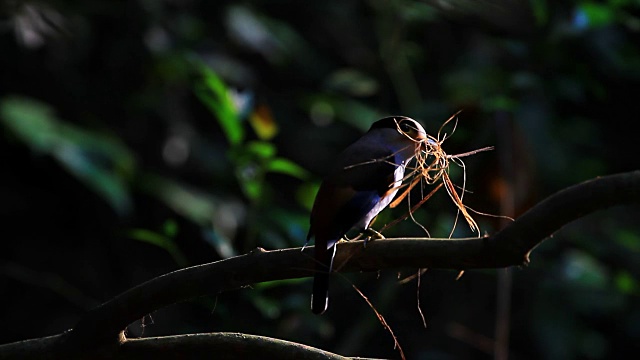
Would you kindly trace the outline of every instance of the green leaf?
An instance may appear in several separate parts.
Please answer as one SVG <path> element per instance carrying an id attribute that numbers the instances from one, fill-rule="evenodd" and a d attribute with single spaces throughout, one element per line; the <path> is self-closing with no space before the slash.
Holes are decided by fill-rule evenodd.
<path id="1" fill-rule="evenodd" d="M 548 11 L 547 0 L 530 0 L 531 8 L 536 21 L 536 26 L 542 26 L 546 24 L 548 20 Z"/>
<path id="2" fill-rule="evenodd" d="M 145 229 L 132 229 L 126 233 L 129 238 L 154 245 L 163 249 L 171 255 L 178 266 L 183 267 L 188 265 L 188 261 L 182 252 L 172 239 L 152 231 Z"/>
<path id="3" fill-rule="evenodd" d="M 163 225 L 163 231 L 166 236 L 172 238 L 176 236 L 178 231 L 178 225 L 176 221 L 172 219 L 168 219 Z"/>
<path id="4" fill-rule="evenodd" d="M 613 10 L 606 5 L 600 3 L 590 2 L 586 2 L 580 5 L 580 11 L 586 16 L 589 27 L 599 27 L 611 24 L 615 19 L 615 14 Z"/>
<path id="5" fill-rule="evenodd" d="M 623 246 L 626 250 L 634 252 L 640 252 L 640 235 L 635 232 L 628 229 L 618 229 L 615 233 L 614 239 L 619 245 Z"/>
<path id="6" fill-rule="evenodd" d="M 267 289 L 275 288 L 283 286 L 295 286 L 302 283 L 308 282 L 310 280 L 307 278 L 297 278 L 295 279 L 289 279 L 269 281 L 260 283 L 253 284 L 251 288 L 264 290 Z"/>
<path id="7" fill-rule="evenodd" d="M 68 171 L 84 182 L 85 185 L 100 195 L 119 213 L 123 214 L 129 212 L 131 207 L 131 203 L 126 182 L 121 178 L 115 175 L 111 169 L 105 168 L 99 164 L 83 149 L 72 144 L 66 144 L 55 149 L 52 154 Z"/>
<path id="8" fill-rule="evenodd" d="M 636 280 L 626 271 L 622 271 L 615 275 L 615 282 L 617 289 L 623 293 L 628 294 L 635 293 L 638 289 L 638 285 Z"/>
<path id="9" fill-rule="evenodd" d="M 270 140 L 275 137 L 278 132 L 278 126 L 273 116 L 269 107 L 263 104 L 259 104 L 255 109 L 249 116 L 249 122 L 253 128 L 258 138 L 264 140 Z"/>
<path id="10" fill-rule="evenodd" d="M 367 131 L 373 122 L 377 120 L 381 117 L 380 113 L 364 102 L 346 99 L 341 97 L 335 97 L 324 94 L 321 94 L 307 97 L 304 102 L 311 112 L 319 107 L 325 111 L 329 111 L 331 118 L 336 117 L 363 131 Z"/>
<path id="11" fill-rule="evenodd" d="M 3 100 L 0 104 L 0 117 L 4 125 L 20 140 L 35 151 L 47 154 L 54 158 L 72 174 L 100 196 L 119 214 L 127 214 L 132 208 L 128 185 L 128 181 L 135 169 L 135 162 L 132 154 L 119 140 L 102 133 L 81 128 L 56 118 L 51 107 L 36 100 L 20 97 L 10 97 Z"/>
<path id="12" fill-rule="evenodd" d="M 575 250 L 568 253 L 564 263 L 564 267 L 563 271 L 566 279 L 578 285 L 589 288 L 596 289 L 602 289 L 606 287 L 609 280 L 609 277 L 606 268 L 595 258 L 591 255 L 585 252 Z"/>
<path id="13" fill-rule="evenodd" d="M 194 86 L 194 91 L 196 95 L 209 109 L 216 117 L 227 139 L 231 145 L 237 145 L 242 143 L 245 134 L 241 122 L 226 85 L 220 77 L 212 70 L 207 66 L 199 61 L 195 61 L 195 66 L 198 72 L 203 77 Z"/>
<path id="14" fill-rule="evenodd" d="M 296 193 L 296 198 L 303 207 L 309 211 L 311 211 L 315 198 L 320 186 L 320 182 L 316 182 L 312 183 L 306 183 L 301 185 L 298 189 Z"/>
<path id="15" fill-rule="evenodd" d="M 218 232 L 212 229 L 203 230 L 203 235 L 206 241 L 215 248 L 219 255 L 223 258 L 227 258 L 235 256 L 236 252 L 232 246 L 230 240 L 222 235 Z"/>
<path id="16" fill-rule="evenodd" d="M 375 78 L 371 77 L 356 69 L 349 68 L 339 70 L 331 74 L 326 81 L 326 85 L 329 89 L 342 92 L 349 95 L 363 97 L 374 95 L 379 89 L 379 85 Z"/>
<path id="17" fill-rule="evenodd" d="M 257 158 L 266 159 L 273 157 L 276 153 L 276 147 L 272 143 L 260 141 L 253 141 L 244 145 L 244 149 L 249 153 L 256 156 Z"/>
<path id="18" fill-rule="evenodd" d="M 215 215 L 215 207 L 216 199 L 210 194 L 155 175 L 145 175 L 141 182 L 141 189 L 150 194 L 157 197 L 177 213 L 189 220 L 201 226 L 210 226 L 212 217 Z"/>
<path id="19" fill-rule="evenodd" d="M 299 179 L 306 179 L 309 175 L 307 171 L 303 168 L 291 161 L 287 159 L 283 158 L 275 158 L 268 162 L 266 169 L 267 171 L 279 173 L 286 174 Z"/>
<path id="20" fill-rule="evenodd" d="M 298 245 L 304 243 L 309 227 L 309 216 L 308 212 L 292 211 L 280 207 L 275 207 L 265 214 L 266 219 L 265 223 L 269 225 L 272 233 L 263 232 L 264 235 L 261 240 L 261 244 L 268 248 L 281 248 L 291 246 L 291 244 Z"/>
<path id="21" fill-rule="evenodd" d="M 281 314 L 281 306 L 280 302 L 275 299 L 270 298 L 265 296 L 258 296 L 252 296 L 252 301 L 254 305 L 262 314 L 264 316 L 268 318 L 274 319 L 278 318 Z"/>
<path id="22" fill-rule="evenodd" d="M 50 152 L 53 145 L 58 141 L 56 131 L 56 122 L 54 117 L 52 108 L 45 104 L 35 100 L 19 97 L 11 97 L 3 100 L 0 106 L 0 118 L 6 127 L 10 129 L 19 139 L 35 150 L 46 152 Z"/>
<path id="23" fill-rule="evenodd" d="M 498 96 L 493 96 L 489 98 L 483 103 L 483 107 L 486 111 L 490 112 L 497 111 L 515 111 L 519 105 L 518 102 L 511 98 L 503 95 L 496 95 Z"/>
<path id="24" fill-rule="evenodd" d="M 222 257 L 228 257 L 236 254 L 229 239 L 218 232 L 212 226 L 212 219 L 218 215 L 216 208 L 217 199 L 213 195 L 161 177 L 153 175 L 146 175 L 141 183 L 143 184 L 142 190 L 161 199 L 166 205 L 182 216 L 202 227 L 203 235 L 206 241 L 213 246 Z M 172 225 L 165 223 L 165 230 L 170 234 Z"/>
<path id="25" fill-rule="evenodd" d="M 276 147 L 272 143 L 261 141 L 252 141 L 242 146 L 236 147 L 231 150 L 229 154 L 236 166 L 236 176 L 241 185 L 244 192 L 247 197 L 253 200 L 259 199 L 262 195 L 265 189 L 264 176 L 266 172 L 274 172 L 286 174 L 298 178 L 303 179 L 308 176 L 306 170 L 289 160 L 282 158 L 274 158 L 276 151 Z"/>

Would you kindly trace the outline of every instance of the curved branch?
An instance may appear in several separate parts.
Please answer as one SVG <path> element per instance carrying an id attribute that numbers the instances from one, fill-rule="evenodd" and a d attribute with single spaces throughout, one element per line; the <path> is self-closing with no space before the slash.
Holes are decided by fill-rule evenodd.
<path id="1" fill-rule="evenodd" d="M 221 360 L 250 359 L 272 359 L 347 360 L 345 357 L 297 343 L 261 336 L 236 333 L 211 333 L 204 334 L 183 335 L 137 339 L 131 339 L 124 342 L 118 354 L 118 359 L 138 359 L 147 358 L 161 360 L 165 359 L 204 358 L 213 358 Z"/>
<path id="2" fill-rule="evenodd" d="M 55 347 L 55 343 L 65 334 L 60 334 L 43 338 L 28 340 L 0 346 L 0 358 L 25 360 L 32 359 L 43 360 L 68 359 L 72 358 L 81 359 L 110 359 L 116 357 L 121 360 L 132 359 L 144 359 L 149 358 L 158 360 L 169 359 L 210 359 L 213 353 L 216 360 L 230 359 L 275 359 L 344 360 L 351 359 L 306 345 L 269 337 L 236 333 L 222 333 L 193 334 L 145 338 L 139 339 L 126 339 L 122 338 L 117 348 L 94 347 L 89 351 L 74 351 L 73 357 L 70 351 L 52 351 Z"/>
<path id="3" fill-rule="evenodd" d="M 618 205 L 640 204 L 640 171 L 636 171 L 600 177 L 572 186 L 560 191 L 540 202 L 508 226 L 492 236 L 501 252 L 501 257 L 512 254 L 528 253 L 546 238 L 565 225 L 592 212 Z M 508 266 L 513 264 L 505 262 L 496 265 Z"/>
<path id="4" fill-rule="evenodd" d="M 55 350 L 57 347 L 59 342 L 64 338 L 65 334 L 64 333 L 51 336 L 33 339 L 25 340 L 7 344 L 0 345 L 0 359 L 13 359 L 28 360 L 32 359 L 37 360 L 47 360 L 60 358 L 59 353 Z"/>
<path id="5" fill-rule="evenodd" d="M 502 230 L 492 236 L 467 239 L 430 239 L 412 238 L 376 240 L 363 247 L 362 241 L 340 242 L 334 264 L 340 272 L 372 271 L 402 267 L 463 269 L 480 268 L 493 268 L 527 264 L 530 251 L 546 238 L 566 224 L 593 211 L 623 204 L 640 203 L 640 171 L 597 178 L 571 187 L 555 194 L 538 204 Z M 243 287 L 254 283 L 311 276 L 314 270 L 312 247 L 302 251 L 298 248 L 268 251 L 258 248 L 251 253 L 207 264 L 190 267 L 155 278 L 131 289 L 94 309 L 81 319 L 75 327 L 64 335 L 58 345 L 60 351 L 95 349 L 97 343 L 112 349 L 120 346 L 122 341 L 121 332 L 132 322 L 159 308 L 187 299 Z"/>

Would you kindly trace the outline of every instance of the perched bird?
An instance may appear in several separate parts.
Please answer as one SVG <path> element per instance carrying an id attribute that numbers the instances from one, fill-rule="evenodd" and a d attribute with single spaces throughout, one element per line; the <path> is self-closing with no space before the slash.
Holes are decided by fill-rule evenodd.
<path id="1" fill-rule="evenodd" d="M 316 270 L 314 278 L 311 306 L 314 313 L 321 314 L 328 308 L 328 284 L 337 242 L 349 231 L 353 228 L 364 231 L 368 230 L 373 220 L 392 200 L 402 182 L 406 165 L 414 156 L 416 152 L 426 139 L 426 134 L 422 126 L 414 120 L 406 117 L 394 116 L 376 121 L 364 135 L 344 150 L 336 159 L 335 165 L 323 181 L 316 196 L 310 218 L 310 227 L 306 242 L 315 237 L 315 252 Z"/>

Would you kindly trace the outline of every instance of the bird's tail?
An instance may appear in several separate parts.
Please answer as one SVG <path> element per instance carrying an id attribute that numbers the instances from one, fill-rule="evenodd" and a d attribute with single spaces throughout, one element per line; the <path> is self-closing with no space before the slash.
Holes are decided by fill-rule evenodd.
<path id="1" fill-rule="evenodd" d="M 311 303 L 312 312 L 316 314 L 321 314 L 325 312 L 328 306 L 329 288 L 329 277 L 331 272 L 333 260 L 337 246 L 333 243 L 328 250 L 326 246 L 316 244 L 315 250 L 316 270 L 314 277 L 312 296 Z"/>

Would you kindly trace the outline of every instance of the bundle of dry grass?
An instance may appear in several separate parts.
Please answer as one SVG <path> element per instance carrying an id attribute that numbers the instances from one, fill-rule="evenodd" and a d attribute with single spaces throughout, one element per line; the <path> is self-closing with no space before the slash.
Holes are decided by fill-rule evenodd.
<path id="1" fill-rule="evenodd" d="M 463 203 L 466 185 L 466 167 L 461 158 L 485 151 L 492 150 L 494 147 L 487 147 L 459 154 L 450 155 L 445 152 L 442 145 L 455 131 L 458 122 L 457 115 L 462 111 L 458 111 L 441 125 L 436 137 L 427 134 L 426 139 L 422 140 L 411 139 L 415 142 L 419 142 L 421 146 L 416 146 L 415 162 L 416 164 L 406 176 L 403 182 L 404 191 L 390 204 L 391 208 L 398 206 L 407 196 L 414 187 L 419 184 L 424 188 L 436 184 L 439 180 L 443 181 L 434 188 L 416 204 L 410 208 L 406 215 L 385 226 L 381 231 L 411 216 L 413 220 L 413 213 L 444 185 L 451 199 L 468 224 L 472 231 L 480 235 L 479 227 L 469 212 L 470 208 Z M 449 176 L 449 168 L 452 162 L 463 168 L 463 183 L 459 193 Z M 442 133 L 443 129 L 453 121 L 451 134 Z M 398 125 L 398 132 L 404 133 Z M 451 234 L 455 228 L 454 224 Z M 456 224 L 458 218 L 456 215 Z"/>

